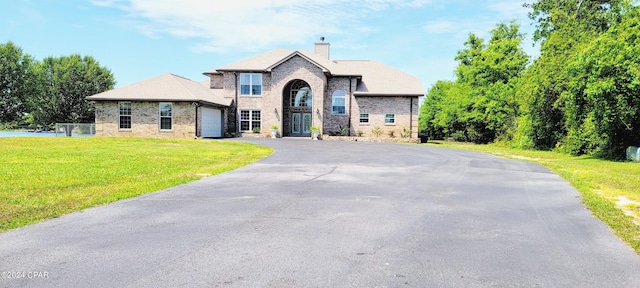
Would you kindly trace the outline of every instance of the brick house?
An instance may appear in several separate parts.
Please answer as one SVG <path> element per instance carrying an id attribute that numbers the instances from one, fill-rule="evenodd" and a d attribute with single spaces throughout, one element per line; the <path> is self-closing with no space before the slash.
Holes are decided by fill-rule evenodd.
<path id="1" fill-rule="evenodd" d="M 229 101 L 214 93 L 207 85 L 171 74 L 165 74 L 126 86 L 87 97 L 88 100 L 95 101 L 96 136 L 141 137 L 168 138 L 222 137 L 224 129 L 224 116 L 230 104 Z"/>
<path id="2" fill-rule="evenodd" d="M 373 130 L 383 131 L 383 138 L 392 131 L 397 138 L 401 135 L 417 138 L 419 97 L 424 95 L 421 83 L 417 78 L 378 62 L 369 60 L 330 60 L 329 42 L 316 42 L 314 51 L 297 51 L 277 49 L 203 73 L 211 79 L 200 83 L 169 74 L 92 96 L 86 99 L 96 101 L 96 130 L 98 135 L 165 137 L 214 137 L 266 133 L 273 126 L 278 126 L 278 134 L 287 137 L 309 137 L 312 126 L 319 127 L 321 134 L 354 136 L 360 134 L 371 137 Z M 162 86 L 173 86 L 171 92 L 163 91 Z M 212 126 L 218 129 L 214 135 L 208 132 Z M 158 83 L 170 80 L 174 85 Z M 219 121 L 213 126 L 209 121 Z"/>

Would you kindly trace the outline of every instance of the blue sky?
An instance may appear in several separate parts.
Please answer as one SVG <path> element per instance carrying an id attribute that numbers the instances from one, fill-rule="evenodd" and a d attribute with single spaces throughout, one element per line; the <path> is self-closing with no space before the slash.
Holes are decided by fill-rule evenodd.
<path id="1" fill-rule="evenodd" d="M 166 73 L 172 73 L 198 81 L 207 79 L 202 73 L 251 56 L 277 48 L 297 50 L 313 50 L 313 45 L 322 35 L 331 45 L 331 58 L 335 60 L 364 59 L 376 60 L 421 78 L 425 92 L 438 80 L 451 80 L 456 66 L 455 55 L 471 32 L 486 39 L 497 23 L 515 20 L 522 25 L 521 31 L 527 34 L 523 47 L 528 54 L 534 57 L 538 55 L 538 47 L 532 47 L 531 37 L 534 28 L 527 17 L 528 9 L 521 6 L 525 0 L 372 0 L 350 1 L 326 0 L 84 0 L 14 0 L 3 3 L 0 13 L 0 43 L 11 41 L 38 60 L 51 56 L 78 54 L 92 56 L 113 72 L 119 87 Z"/>

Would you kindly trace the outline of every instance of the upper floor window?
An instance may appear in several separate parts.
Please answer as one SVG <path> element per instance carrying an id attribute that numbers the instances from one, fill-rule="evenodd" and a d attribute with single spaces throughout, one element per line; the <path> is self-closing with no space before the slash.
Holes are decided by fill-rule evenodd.
<path id="1" fill-rule="evenodd" d="M 262 74 L 258 73 L 240 73 L 240 95 L 256 96 L 260 96 L 262 92 Z"/>
<path id="2" fill-rule="evenodd" d="M 120 102 L 119 105 L 119 129 L 131 129 L 131 119 L 132 115 L 131 102 Z"/>
<path id="3" fill-rule="evenodd" d="M 346 109 L 345 105 L 346 101 L 346 95 L 344 91 L 340 90 L 333 92 L 332 99 L 332 114 L 335 115 L 345 115 L 346 113 Z"/>
<path id="4" fill-rule="evenodd" d="M 296 80 L 291 86 L 291 107 L 312 107 L 312 93 L 311 89 L 308 84 L 304 81 L 300 80 Z"/>
<path id="5" fill-rule="evenodd" d="M 160 124 L 159 122 L 160 130 L 171 130 L 172 128 L 172 106 L 174 106 L 170 103 L 160 103 L 159 106 L 159 116 Z"/>

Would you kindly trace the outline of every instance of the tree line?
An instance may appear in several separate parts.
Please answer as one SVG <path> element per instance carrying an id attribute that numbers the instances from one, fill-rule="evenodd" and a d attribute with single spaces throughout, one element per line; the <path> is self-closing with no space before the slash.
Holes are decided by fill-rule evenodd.
<path id="1" fill-rule="evenodd" d="M 537 25 L 532 39 L 541 45 L 540 57 L 532 61 L 522 48 L 523 35 L 515 22 L 497 24 L 488 42 L 471 33 L 454 60 L 458 62 L 455 81 L 439 81 L 430 88 L 420 112 L 420 130 L 431 139 L 452 138 L 457 141 L 468 141 L 478 143 L 503 142 L 515 147 L 530 149 L 549 150 L 553 149 L 575 155 L 585 154 L 607 159 L 624 159 L 626 147 L 640 145 L 640 8 L 625 0 L 561 0 L 541 0 L 525 6 L 530 8 L 529 18 Z"/>
<path id="2" fill-rule="evenodd" d="M 21 48 L 10 42 L 0 44 L 0 127 L 9 128 L 19 126 L 40 127 L 46 129 L 51 127 L 56 123 L 94 123 L 94 108 L 92 102 L 85 100 L 85 97 L 112 89 L 115 84 L 114 76 L 108 68 L 102 66 L 91 56 L 74 55 L 57 57 L 47 57 L 40 61 L 35 60 L 32 56 L 23 52 Z"/>

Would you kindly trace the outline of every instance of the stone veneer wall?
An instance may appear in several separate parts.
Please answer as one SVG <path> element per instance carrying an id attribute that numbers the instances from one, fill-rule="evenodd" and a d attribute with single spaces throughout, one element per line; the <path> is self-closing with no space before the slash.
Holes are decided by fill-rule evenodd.
<path id="1" fill-rule="evenodd" d="M 418 97 L 368 96 L 357 96 L 352 109 L 351 119 L 352 123 L 352 135 L 357 135 L 358 131 L 362 132 L 364 136 L 374 137 L 372 130 L 376 127 L 380 128 L 385 132 L 379 137 L 389 137 L 389 131 L 394 131 L 395 137 L 400 137 L 402 129 L 411 129 L 411 138 L 418 138 L 418 108 L 419 102 Z M 395 124 L 389 124 L 385 123 L 385 114 L 395 114 Z M 359 118 L 361 113 L 369 113 L 369 124 L 360 123 Z M 413 115 L 410 115 L 412 111 Z"/>
<path id="2" fill-rule="evenodd" d="M 189 102 L 166 102 L 173 104 L 173 109 L 172 130 L 168 131 L 160 131 L 159 126 L 159 102 L 148 102 L 130 101 L 132 104 L 132 129 L 122 130 L 118 128 L 119 106 L 118 101 L 96 101 L 95 107 L 96 119 L 96 136 L 138 137 L 167 138 L 195 138 L 195 107 Z"/>

